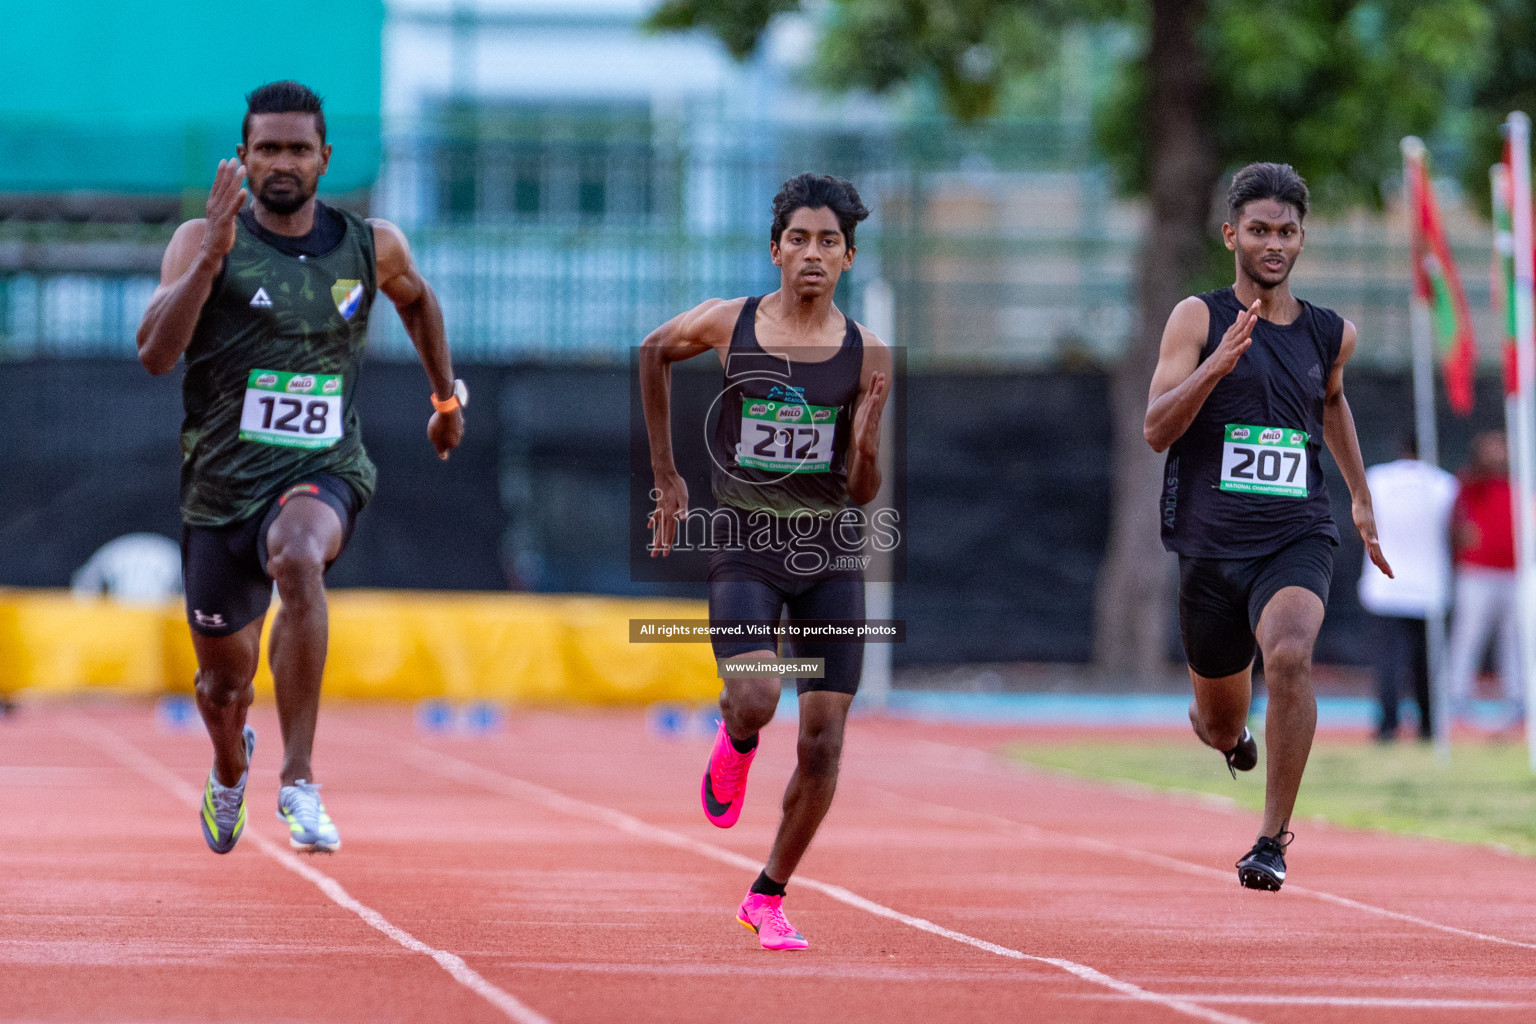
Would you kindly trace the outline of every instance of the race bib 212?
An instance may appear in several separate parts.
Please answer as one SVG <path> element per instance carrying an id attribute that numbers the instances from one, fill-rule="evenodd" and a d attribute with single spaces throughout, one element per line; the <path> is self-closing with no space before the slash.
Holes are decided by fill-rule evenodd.
<path id="1" fill-rule="evenodd" d="M 825 473 L 830 472 L 838 409 L 801 403 L 743 398 L 740 439 L 736 453 L 738 466 L 782 473 Z"/>

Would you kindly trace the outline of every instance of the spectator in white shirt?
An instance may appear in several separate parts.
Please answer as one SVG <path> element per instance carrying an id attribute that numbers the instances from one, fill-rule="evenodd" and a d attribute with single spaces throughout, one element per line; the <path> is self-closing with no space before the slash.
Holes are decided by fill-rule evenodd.
<path id="1" fill-rule="evenodd" d="M 1359 582 L 1360 601 L 1373 620 L 1373 655 L 1380 712 L 1377 739 L 1389 743 L 1397 737 L 1400 699 L 1405 689 L 1411 690 L 1419 709 L 1418 734 L 1422 741 L 1433 737 L 1426 626 L 1427 618 L 1444 614 L 1449 602 L 1451 578 L 1450 519 L 1459 484 L 1453 475 L 1418 459 L 1415 441 L 1409 435 L 1402 440 L 1400 459 L 1368 468 L 1366 476 L 1373 502 L 1382 550 L 1390 556 L 1396 575 L 1392 579 L 1366 565 Z"/>

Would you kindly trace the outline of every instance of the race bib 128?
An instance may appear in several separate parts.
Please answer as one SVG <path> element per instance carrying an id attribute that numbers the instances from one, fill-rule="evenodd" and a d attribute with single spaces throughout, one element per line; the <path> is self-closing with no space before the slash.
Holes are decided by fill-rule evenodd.
<path id="1" fill-rule="evenodd" d="M 243 440 L 279 446 L 312 449 L 331 447 L 342 437 L 343 382 L 341 375 L 319 375 L 257 369 L 250 372 L 242 410 L 239 437 Z"/>
<path id="2" fill-rule="evenodd" d="M 1307 432 L 1285 428 L 1230 424 L 1225 427 L 1219 488 L 1224 491 L 1303 498 L 1307 496 Z"/>
<path id="3" fill-rule="evenodd" d="M 825 473 L 830 471 L 836 427 L 837 409 L 800 403 L 743 398 L 741 434 L 736 453 L 738 466 L 782 473 Z"/>

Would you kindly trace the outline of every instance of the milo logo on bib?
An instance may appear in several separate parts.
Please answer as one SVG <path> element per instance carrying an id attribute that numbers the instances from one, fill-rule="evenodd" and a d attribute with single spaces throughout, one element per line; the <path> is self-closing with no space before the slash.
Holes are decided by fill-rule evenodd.
<path id="1" fill-rule="evenodd" d="M 1307 433 L 1280 427 L 1229 424 L 1225 426 L 1219 488 L 1226 492 L 1302 498 L 1307 497 Z"/>
<path id="2" fill-rule="evenodd" d="M 737 464 L 742 467 L 781 473 L 830 473 L 836 427 L 836 408 L 807 405 L 799 401 L 764 401 L 743 398 L 740 439 L 736 450 Z"/>

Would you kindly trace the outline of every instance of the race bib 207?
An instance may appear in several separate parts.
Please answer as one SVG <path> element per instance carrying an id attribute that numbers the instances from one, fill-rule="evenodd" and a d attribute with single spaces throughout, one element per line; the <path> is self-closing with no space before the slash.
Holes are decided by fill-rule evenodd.
<path id="1" fill-rule="evenodd" d="M 1307 432 L 1285 428 L 1238 424 L 1229 424 L 1225 427 L 1219 488 L 1224 491 L 1302 498 L 1307 497 Z"/>

